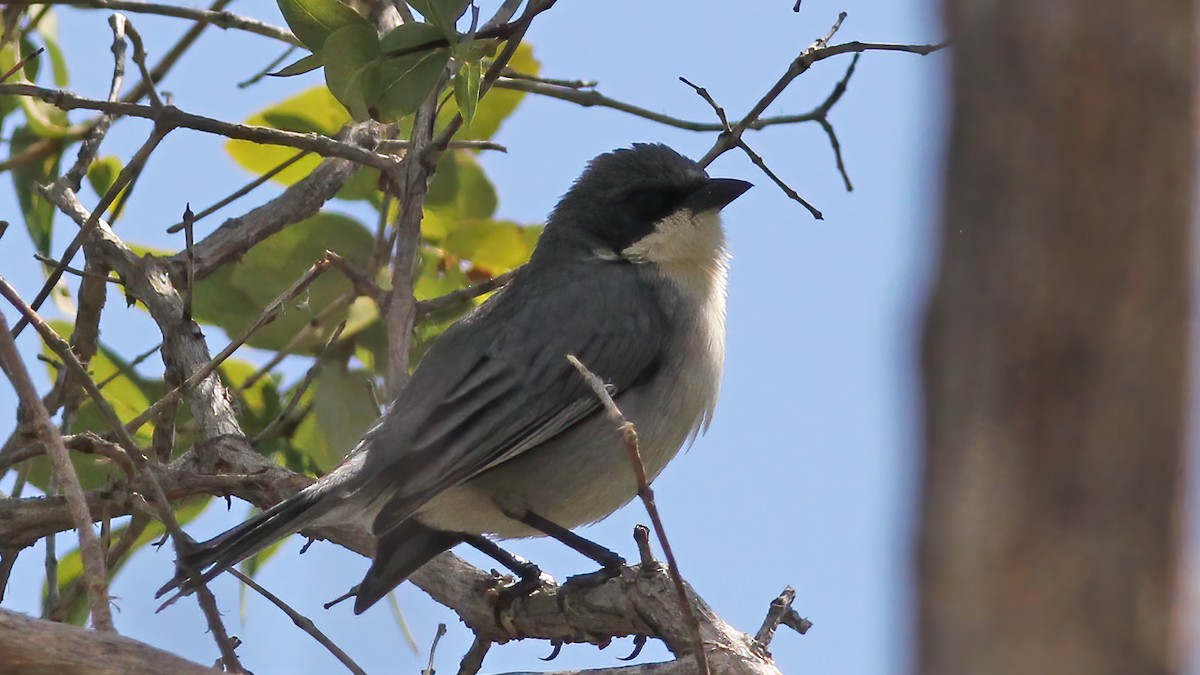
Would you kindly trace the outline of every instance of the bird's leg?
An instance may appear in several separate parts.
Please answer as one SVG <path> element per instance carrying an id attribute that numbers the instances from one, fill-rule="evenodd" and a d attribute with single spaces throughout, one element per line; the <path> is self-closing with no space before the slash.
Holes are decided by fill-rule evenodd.
<path id="1" fill-rule="evenodd" d="M 518 519 L 523 523 L 553 538 L 601 565 L 602 569 L 594 573 L 571 577 L 566 581 L 574 583 L 598 584 L 619 575 L 626 562 L 620 555 L 553 522 L 531 511 L 527 511 Z"/>
<path id="2" fill-rule="evenodd" d="M 489 539 L 480 535 L 464 534 L 463 541 L 496 561 L 516 575 L 518 579 L 515 583 L 500 589 L 501 597 L 509 599 L 526 596 L 537 590 L 541 582 L 541 569 L 535 564 L 508 552 Z"/>

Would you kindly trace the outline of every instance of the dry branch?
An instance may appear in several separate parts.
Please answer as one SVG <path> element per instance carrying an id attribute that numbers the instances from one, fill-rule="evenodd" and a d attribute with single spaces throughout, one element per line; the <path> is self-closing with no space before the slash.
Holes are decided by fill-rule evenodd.
<path id="1" fill-rule="evenodd" d="M 166 672 L 175 675 L 213 675 L 213 670 L 143 643 L 113 634 L 87 630 L 73 626 L 41 620 L 0 608 L 0 651 L 3 655 L 2 671 L 10 673 L 53 673 L 57 675 L 159 675 Z"/>

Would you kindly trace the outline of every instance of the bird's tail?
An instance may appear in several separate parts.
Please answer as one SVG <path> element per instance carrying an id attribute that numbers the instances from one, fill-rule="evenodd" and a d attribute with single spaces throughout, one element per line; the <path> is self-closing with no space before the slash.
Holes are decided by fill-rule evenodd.
<path id="1" fill-rule="evenodd" d="M 463 541 L 463 535 L 427 527 L 411 517 L 403 521 L 379 539 L 371 567 L 355 592 L 356 597 L 354 613 L 361 614 L 426 563 L 438 555 Z"/>
<path id="2" fill-rule="evenodd" d="M 176 575 L 156 593 L 156 599 L 178 588 L 183 596 L 191 592 L 197 582 L 183 570 L 190 568 L 200 573 L 199 583 L 205 583 L 245 559 L 263 550 L 277 541 L 301 529 L 327 510 L 320 507 L 321 495 L 310 489 L 300 492 L 239 525 L 207 541 L 190 545 L 184 550 L 179 550 Z"/>

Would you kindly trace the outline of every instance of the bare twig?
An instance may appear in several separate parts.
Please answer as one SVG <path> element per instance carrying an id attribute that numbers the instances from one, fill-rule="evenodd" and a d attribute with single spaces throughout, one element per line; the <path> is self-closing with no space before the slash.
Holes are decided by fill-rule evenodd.
<path id="1" fill-rule="evenodd" d="M 431 173 L 436 164 L 436 157 L 427 164 L 423 160 L 426 150 L 432 141 L 435 121 L 438 89 L 435 88 L 415 113 L 410 140 L 410 151 L 392 178 L 400 189 L 398 200 L 401 205 L 394 228 L 395 243 L 392 253 L 392 288 L 381 307 L 387 338 L 387 361 L 385 369 L 386 396 L 390 401 L 405 387 L 409 376 L 409 357 L 412 332 L 416 317 L 416 301 L 413 289 L 423 208 Z"/>
<path id="2" fill-rule="evenodd" d="M 277 70 L 283 63 L 290 56 L 299 48 L 295 45 L 289 45 L 279 56 L 272 60 L 269 64 L 249 78 L 235 84 L 240 89 L 244 89 L 256 84 Z"/>
<path id="3" fill-rule="evenodd" d="M 324 156 L 350 159 L 363 165 L 386 170 L 396 162 L 393 158 L 382 156 L 356 146 L 317 133 L 299 133 L 265 127 L 237 124 L 189 113 L 170 105 L 165 105 L 161 108 L 133 103 L 102 101 L 81 97 L 66 91 L 25 84 L 2 84 L 0 88 L 0 95 L 28 96 L 42 100 L 63 110 L 87 109 L 118 115 L 149 119 L 163 129 L 187 128 L 228 138 L 308 150 Z"/>
<path id="4" fill-rule="evenodd" d="M 136 541 L 151 521 L 149 517 L 143 514 L 135 513 L 117 544 L 107 549 L 106 558 L 106 568 L 111 579 L 112 571 L 119 561 L 123 557 L 130 551 Z M 66 618 L 65 614 L 77 601 L 81 593 L 85 591 L 85 584 L 79 584 L 78 580 L 70 584 L 60 601 L 58 612 L 48 617 L 55 621 L 62 621 Z"/>
<path id="5" fill-rule="evenodd" d="M 493 643 L 491 641 L 476 635 L 470 647 L 461 660 L 458 672 L 458 675 L 476 675 L 482 667 L 483 662 L 490 648 Z"/>
<path id="6" fill-rule="evenodd" d="M 0 602 L 3 601 L 8 582 L 13 568 L 22 549 L 18 548 L 0 548 Z"/>
<path id="7" fill-rule="evenodd" d="M 24 365 L 3 314 L 0 314 L 0 361 L 22 404 L 32 417 L 35 431 L 43 445 L 48 448 L 56 482 L 62 487 L 74 518 L 79 538 L 85 576 L 88 580 L 88 596 L 93 625 L 98 631 L 115 632 L 110 611 L 104 561 L 92 525 L 93 521 L 75 470 L 61 436 L 55 428 Z"/>
<path id="8" fill-rule="evenodd" d="M 83 278 L 91 278 L 110 283 L 120 285 L 124 282 L 117 277 L 110 276 L 89 271 L 68 265 L 63 265 L 62 261 L 58 259 L 38 253 L 34 253 L 33 257 L 40 262 L 53 266 L 62 265 L 64 272 Z"/>
<path id="9" fill-rule="evenodd" d="M 191 20 L 225 29 L 241 30 L 296 45 L 300 44 L 289 30 L 225 11 L 213 11 L 166 4 L 143 2 L 135 0 L 59 0 L 45 4 L 62 5 L 157 15 Z M 23 5 L 34 4 L 34 0 L 10 0 L 15 5 Z"/>
<path id="10" fill-rule="evenodd" d="M 314 380 L 323 364 L 323 359 L 331 345 L 338 340 L 346 326 L 344 319 L 336 328 L 324 346 L 315 358 L 313 363 L 306 372 L 304 377 L 293 393 L 287 404 L 279 414 L 272 419 L 270 423 L 250 440 L 250 444 L 255 447 L 284 421 L 288 418 L 299 403 L 303 395 Z"/>
<path id="11" fill-rule="evenodd" d="M 39 47 L 31 53 L 20 60 L 0 76 L 0 84 L 6 81 L 11 77 L 25 68 L 26 64 L 38 58 L 44 51 L 44 47 Z"/>
<path id="12" fill-rule="evenodd" d="M 702 166 L 707 166 L 718 156 L 731 149 L 737 147 L 742 135 L 798 76 L 806 72 L 817 62 L 843 54 L 873 51 L 892 51 L 927 55 L 945 47 L 947 43 L 921 45 L 874 43 L 856 41 L 827 47 L 828 41 L 840 26 L 846 15 L 842 12 L 827 35 L 797 56 L 776 82 L 740 121 L 732 126 L 729 132 L 720 134 L 712 147 L 698 163 Z"/>
<path id="13" fill-rule="evenodd" d="M 188 202 L 185 206 L 182 222 L 185 238 L 186 271 L 185 282 L 183 316 L 184 320 L 191 320 L 192 316 L 195 276 L 194 226 L 195 217 Z"/>
<path id="14" fill-rule="evenodd" d="M 87 220 L 83 223 L 73 239 L 64 252 L 59 266 L 52 271 L 30 305 L 35 313 L 57 285 L 65 268 L 82 247 L 83 242 L 90 232 L 98 223 L 101 215 L 112 203 L 120 193 L 139 173 L 153 151 L 165 137 L 167 132 L 161 129 L 156 125 L 150 136 L 122 169 L 112 185 L 108 188 Z M 28 321 L 24 316 L 14 327 L 13 332 L 14 336 L 19 335 Z"/>
<path id="15" fill-rule="evenodd" d="M 442 637 L 446 634 L 447 630 L 446 624 L 439 623 L 429 651 L 429 655 L 427 667 L 421 671 L 421 675 L 435 675 L 434 663 L 437 647 Z"/>
<path id="16" fill-rule="evenodd" d="M 350 671 L 356 675 L 365 675 L 365 671 L 314 624 L 314 622 L 291 607 L 285 602 L 267 590 L 252 579 L 235 568 L 229 568 L 229 573 L 257 592 L 285 613 L 293 622 L 299 628 L 311 636 L 324 647 Z"/>
<path id="17" fill-rule="evenodd" d="M 222 208 L 246 195 L 298 161 L 310 153 L 306 150 L 302 150 L 256 178 L 237 190 L 208 207 L 193 215 L 193 223 L 201 220 Z M 167 228 L 167 233 L 176 233 L 184 228 L 185 223 L 181 221 Z"/>
<path id="18" fill-rule="evenodd" d="M 788 585 L 771 604 L 763 623 L 759 630 L 755 635 L 754 639 L 759 648 L 766 652 L 774 636 L 775 631 L 785 615 L 790 609 L 795 597 L 795 590 Z"/>
<path id="19" fill-rule="evenodd" d="M 67 185 L 74 191 L 79 191 L 84 176 L 99 152 L 99 148 L 115 117 L 110 114 L 104 114 L 92 125 L 85 135 L 75 162 L 60 180 L 65 180 Z M 113 57 L 113 71 L 107 100 L 113 102 L 117 101 L 124 81 L 126 44 L 125 40 L 126 18 L 120 14 L 114 14 L 108 19 L 113 35 L 111 50 Z"/>
<path id="20" fill-rule="evenodd" d="M 637 492 L 647 511 L 665 557 L 692 640 L 692 646 L 699 673 L 707 675 L 710 671 L 700 631 L 699 620 L 684 583 L 658 511 L 651 488 L 646 476 L 638 445 L 637 434 L 633 424 L 627 421 L 613 400 L 603 380 L 591 371 L 573 355 L 568 355 L 567 359 L 579 372 L 581 376 L 604 406 L 610 419 L 617 425 L 617 432 L 626 449 L 637 480 Z"/>
<path id="21" fill-rule="evenodd" d="M 146 52 L 140 34 L 130 21 L 126 23 L 126 31 L 133 48 L 133 60 L 139 69 L 153 108 L 160 108 L 164 105 L 155 85 L 153 78 L 146 63 Z"/>
<path id="22" fill-rule="evenodd" d="M 743 150 L 753 163 L 779 187 L 788 197 L 804 206 L 816 220 L 823 220 L 823 214 L 800 195 L 768 167 L 763 159 L 743 141 L 739 139 L 736 146 Z"/>
<path id="23" fill-rule="evenodd" d="M 13 288 L 0 276 L 0 292 L 37 330 L 45 344 L 50 347 L 79 381 L 140 473 L 148 481 L 156 515 L 165 526 L 177 545 L 186 545 L 187 538 L 178 524 L 163 490 L 145 457 L 121 422 L 112 406 L 103 396 L 90 376 L 63 339 L 23 301 Z M 212 634 L 222 654 L 223 661 L 231 668 L 241 670 L 232 642 L 226 632 L 213 596 L 205 584 L 199 583 L 195 589 L 198 602 L 205 616 Z M 197 573 L 185 559 L 181 563 L 187 573 L 196 579 Z"/>
<path id="24" fill-rule="evenodd" d="M 296 297 L 301 293 L 331 265 L 327 257 L 314 263 L 305 274 L 263 309 L 259 316 L 220 352 L 202 367 L 198 369 L 181 385 L 168 392 L 137 417 L 122 427 L 131 433 L 139 428 L 152 418 L 164 406 L 174 403 L 191 387 L 211 374 L 259 329 L 271 321 Z"/>
<path id="25" fill-rule="evenodd" d="M 417 316 L 422 317 L 440 310 L 456 306 L 504 286 L 512 279 L 520 268 L 516 268 L 490 279 L 459 289 L 438 297 L 417 302 Z"/>

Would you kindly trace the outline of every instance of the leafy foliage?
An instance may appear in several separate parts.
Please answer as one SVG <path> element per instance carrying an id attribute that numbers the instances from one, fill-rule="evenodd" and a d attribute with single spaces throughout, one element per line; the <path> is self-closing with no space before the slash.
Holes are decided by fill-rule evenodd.
<path id="1" fill-rule="evenodd" d="M 381 37 L 351 5 L 335 0 L 278 0 L 285 20 L 310 53 L 274 74 L 287 77 L 323 67 L 326 84 L 302 91 L 250 116 L 246 124 L 333 136 L 353 119 L 372 118 L 394 122 L 400 136 L 411 128 L 413 111 L 436 91 L 441 103 L 435 125 L 440 132 L 460 110 L 465 123 L 456 138 L 491 140 L 525 94 L 501 89 L 482 95 L 482 78 L 500 43 L 459 34 L 456 27 L 470 3 L 465 0 L 429 0 L 411 3 L 426 21 L 405 24 Z M 217 370 L 235 402 L 241 428 L 261 452 L 294 469 L 318 475 L 333 468 L 379 416 L 375 390 L 386 360 L 386 338 L 375 299 L 357 295 L 352 284 L 336 269 L 325 273 L 291 306 L 246 341 L 247 348 L 286 352 L 315 373 L 310 386 L 262 371 L 255 362 L 227 359 Z M 527 260 L 541 228 L 496 218 L 498 193 L 473 152 L 454 148 L 442 156 L 425 201 L 415 291 L 418 300 L 435 298 L 512 269 Z M 232 336 L 241 333 L 267 305 L 329 250 L 336 251 L 385 290 L 391 279 L 375 233 L 359 220 L 328 209 L 278 232 L 197 283 L 192 295 L 192 318 Z M 0 99 L 0 116 L 22 114 L 18 124 L 10 124 L 13 156 L 33 146 L 52 149 L 14 167 L 11 173 L 30 237 L 39 251 L 49 256 L 55 210 L 35 190 L 59 175 L 63 151 L 81 138 L 85 126 L 72 127 L 64 112 L 35 99 Z M 101 344 L 88 369 L 122 422 L 140 415 L 168 389 L 153 366 L 136 369 L 115 345 Z M 41 45 L 50 57 L 31 61 L 18 76 L 66 85 L 67 72 L 57 40 L 52 11 L 46 10 L 37 26 L 0 48 L 0 66 L 5 70 Z M 234 163 L 252 173 L 263 174 L 292 161 L 271 180 L 290 186 L 310 174 L 322 158 L 283 147 L 230 139 L 225 147 Z M 423 317 L 415 327 L 411 361 L 415 364 L 443 330 L 473 306 L 469 302 Z M 124 475 L 105 457 L 74 452 L 71 458 L 86 490 L 107 487 Z M 379 211 L 385 203 L 379 171 L 363 168 L 338 192 L 338 199 L 366 202 Z M 69 433 L 108 433 L 108 424 L 92 400 L 82 398 L 70 417 Z M 86 180 L 98 195 L 110 190 L 123 166 L 120 158 L 104 155 L 89 165 Z M 59 588 L 66 597 L 81 580 L 79 551 L 70 551 L 60 562 Z M 175 454 L 196 442 L 195 425 L 186 404 L 177 408 Z M 29 460 L 24 474 L 31 487 L 48 490 L 51 473 L 47 458 Z M 540 67 L 528 45 L 521 45 L 510 67 L 535 74 Z M 76 601 L 59 611 L 75 623 L 86 621 L 87 607 L 80 593 Z M 152 522 L 133 542 L 134 551 L 161 535 L 161 525 Z M 179 508 L 181 523 L 195 517 L 210 500 L 202 499 Z M 155 424 L 147 422 L 133 437 L 142 448 L 151 447 Z M 278 549 L 272 548 L 245 562 L 242 568 L 253 574 Z M 113 544 L 128 532 L 128 521 L 113 525 Z M 347 323 L 337 343 L 327 345 L 331 332 L 342 320 Z M 164 256 L 173 253 L 131 245 L 139 254 Z M 73 332 L 70 322 L 57 322 L 54 328 L 65 336 Z M 393 222 L 399 207 L 393 201 L 384 221 Z M 51 379 L 58 374 L 49 351 Z M 111 573 L 116 574 L 127 557 L 120 558 Z"/>

